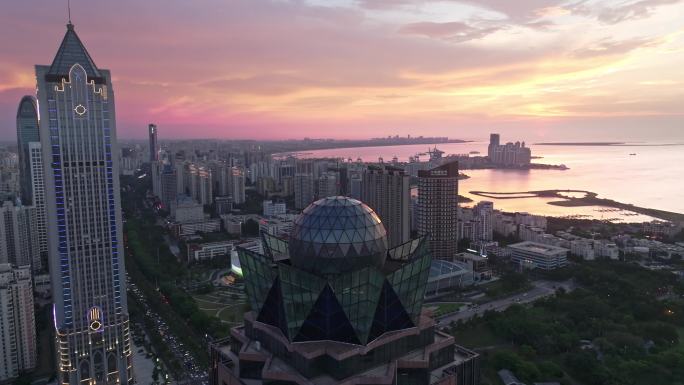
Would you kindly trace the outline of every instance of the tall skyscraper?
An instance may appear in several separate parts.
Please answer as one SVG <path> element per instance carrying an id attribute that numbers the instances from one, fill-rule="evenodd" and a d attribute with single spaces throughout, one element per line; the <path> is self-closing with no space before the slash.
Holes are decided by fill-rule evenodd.
<path id="1" fill-rule="evenodd" d="M 150 162 L 155 162 L 159 161 L 159 152 L 158 139 L 157 126 L 154 124 L 149 124 L 148 127 L 149 140 Z"/>
<path id="2" fill-rule="evenodd" d="M 15 266 L 30 266 L 35 271 L 39 271 L 42 267 L 39 249 L 38 233 L 34 229 L 37 219 L 35 206 L 14 206 L 11 201 L 5 201 L 0 209 L 0 263 L 9 263 Z"/>
<path id="3" fill-rule="evenodd" d="M 20 372 L 36 368 L 36 330 L 34 314 L 33 288 L 29 266 L 14 268 L 9 264 L 0 264 L 0 331 L 0 380 L 0 384 L 19 376 Z"/>
<path id="4" fill-rule="evenodd" d="M 128 384 L 133 381 L 132 362 L 126 298 L 126 282 L 122 243 L 122 226 L 115 116 L 114 95 L 109 71 L 97 67 L 76 33 L 70 22 L 52 65 L 36 65 L 40 114 L 45 124 L 40 126 L 44 160 L 50 267 L 54 308 L 58 370 L 58 384 Z"/>
<path id="5" fill-rule="evenodd" d="M 42 146 L 40 142 L 29 142 L 29 158 L 33 200 L 32 204 L 36 212 L 36 221 L 32 226 L 37 235 L 38 239 L 40 257 L 41 261 L 41 265 L 47 267 L 48 255 L 47 215 L 46 210 L 46 196 L 44 175 Z"/>
<path id="6" fill-rule="evenodd" d="M 36 98 L 32 96 L 24 96 L 20 102 L 17 113 L 17 137 L 19 164 L 19 170 L 20 190 L 22 203 L 26 205 L 32 204 L 33 198 L 30 163 L 29 143 L 34 142 L 40 142 L 39 124 Z"/>
<path id="7" fill-rule="evenodd" d="M 451 162 L 429 170 L 419 170 L 418 175 L 418 194 L 417 213 L 418 231 L 419 235 L 425 235 L 429 236 L 430 251 L 435 259 L 452 259 L 458 250 L 458 162 Z"/>
<path id="8" fill-rule="evenodd" d="M 380 166 L 371 166 L 362 174 L 361 193 L 361 200 L 373 208 L 380 217 L 386 228 L 390 247 L 395 247 L 410 240 L 410 217 L 409 213 L 410 203 L 410 178 L 402 169 L 386 165 Z"/>

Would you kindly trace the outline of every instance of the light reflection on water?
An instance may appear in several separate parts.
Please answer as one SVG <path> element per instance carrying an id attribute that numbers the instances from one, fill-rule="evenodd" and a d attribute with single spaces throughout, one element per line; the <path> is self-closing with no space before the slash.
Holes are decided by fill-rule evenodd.
<path id="1" fill-rule="evenodd" d="M 587 190 L 598 193 L 599 198 L 606 198 L 639 206 L 684 213 L 684 145 L 654 146 L 550 146 L 530 145 L 534 156 L 543 157 L 532 161 L 537 163 L 556 164 L 565 164 L 570 170 L 464 170 L 471 178 L 459 182 L 459 193 L 477 201 L 486 199 L 472 195 L 468 191 L 513 192 L 558 189 Z M 621 212 L 598 212 L 596 207 L 564 207 L 545 204 L 555 198 L 488 199 L 495 202 L 495 207 L 507 211 L 522 211 L 551 216 L 586 215 L 599 219 L 624 218 L 623 222 L 639 222 L 651 219 L 646 216 L 628 216 Z M 428 151 L 428 145 L 397 146 L 335 149 L 313 151 L 300 155 L 307 158 L 320 157 L 337 157 L 357 159 L 372 162 L 382 156 L 387 163 L 396 155 L 400 161 L 407 161 L 409 156 Z M 487 143 L 483 142 L 438 144 L 438 148 L 448 154 L 464 154 L 474 150 L 486 155 Z M 427 156 L 422 156 L 421 160 L 427 160 Z"/>

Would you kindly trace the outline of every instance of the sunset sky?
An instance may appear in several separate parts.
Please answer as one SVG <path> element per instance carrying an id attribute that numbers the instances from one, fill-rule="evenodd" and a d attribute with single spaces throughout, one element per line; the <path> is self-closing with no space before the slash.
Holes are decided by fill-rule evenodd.
<path id="1" fill-rule="evenodd" d="M 279 0 L 72 0 L 72 21 L 98 67 L 112 70 L 116 100 L 118 129 L 120 138 L 144 138 L 147 122 L 157 122 L 162 138 L 298 138 L 307 137 L 362 138 L 399 134 L 448 136 L 453 138 L 482 139 L 491 131 L 530 140 L 651 140 L 684 142 L 684 1 L 674 0 Z M 50 64 L 66 29 L 66 0 L 7 0 L 0 6 L 0 140 L 16 139 L 15 116 L 20 96 L 35 92 L 34 64 Z"/>

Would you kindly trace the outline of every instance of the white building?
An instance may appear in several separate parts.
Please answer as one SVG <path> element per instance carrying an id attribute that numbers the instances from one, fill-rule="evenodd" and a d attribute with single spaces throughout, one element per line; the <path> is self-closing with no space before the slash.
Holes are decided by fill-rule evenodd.
<path id="1" fill-rule="evenodd" d="M 265 200 L 262 204 L 263 207 L 262 214 L 264 217 L 268 217 L 282 215 L 286 214 L 286 203 L 275 203 L 271 200 Z"/>
<path id="2" fill-rule="evenodd" d="M 281 216 L 266 218 L 262 218 L 259 222 L 260 232 L 265 232 L 274 236 L 281 238 L 289 236 L 292 230 L 296 216 L 294 215 L 281 215 Z"/>
<path id="3" fill-rule="evenodd" d="M 201 243 L 203 244 L 191 243 L 187 244 L 187 253 L 189 261 L 199 261 L 208 259 L 212 259 L 218 256 L 225 255 L 229 255 L 233 249 L 235 241 L 219 241 L 221 242 Z"/>
<path id="4" fill-rule="evenodd" d="M 36 330 L 34 314 L 33 292 L 31 280 L 31 271 L 29 266 L 14 268 L 8 264 L 0 264 L 0 383 L 4 382 L 19 376 L 20 372 L 36 368 Z"/>
<path id="5" fill-rule="evenodd" d="M 180 237 L 197 234 L 198 233 L 209 233 L 216 232 L 220 231 L 221 227 L 221 219 L 202 219 L 204 220 L 175 223 L 171 225 L 171 230 L 176 237 Z"/>
<path id="6" fill-rule="evenodd" d="M 241 236 L 242 225 L 244 221 L 244 216 L 238 216 L 230 214 L 225 214 L 220 216 L 225 230 L 228 234 L 233 235 Z"/>
<path id="7" fill-rule="evenodd" d="M 191 222 L 204 220 L 204 213 L 203 206 L 187 196 L 179 196 L 176 203 L 172 207 L 171 214 L 176 222 Z"/>
<path id="8" fill-rule="evenodd" d="M 523 265 L 531 263 L 535 268 L 546 270 L 551 270 L 562 267 L 567 266 L 567 255 L 569 250 L 564 248 L 527 241 L 507 246 L 512 252 L 511 260 L 516 263 Z"/>

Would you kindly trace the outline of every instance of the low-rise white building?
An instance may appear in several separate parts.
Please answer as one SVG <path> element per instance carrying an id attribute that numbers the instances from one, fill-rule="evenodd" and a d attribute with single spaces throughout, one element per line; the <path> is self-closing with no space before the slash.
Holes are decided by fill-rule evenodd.
<path id="1" fill-rule="evenodd" d="M 188 196 L 179 196 L 175 204 L 172 204 L 171 209 L 171 215 L 176 222 L 191 222 L 203 220 L 204 216 L 203 206 Z"/>
<path id="2" fill-rule="evenodd" d="M 527 264 L 531 262 L 535 268 L 546 270 L 551 270 L 566 266 L 567 262 L 568 249 L 560 247 L 527 241 L 507 246 L 512 252 L 511 260 L 522 265 Z"/>
<path id="3" fill-rule="evenodd" d="M 265 200 L 262 204 L 263 208 L 262 213 L 264 217 L 269 217 L 282 215 L 286 214 L 286 203 L 275 203 L 271 200 Z"/>
<path id="4" fill-rule="evenodd" d="M 221 219 L 207 219 L 205 220 L 195 221 L 176 223 L 171 224 L 171 231 L 176 237 L 180 237 L 189 235 L 193 235 L 199 233 L 209 233 L 216 232 L 220 231 L 221 227 Z"/>
<path id="5" fill-rule="evenodd" d="M 225 255 L 230 255 L 234 248 L 235 241 L 218 241 L 220 242 L 201 243 L 203 244 L 191 243 L 187 244 L 187 253 L 189 261 L 199 261 L 208 259 L 212 259 L 218 256 Z"/>

